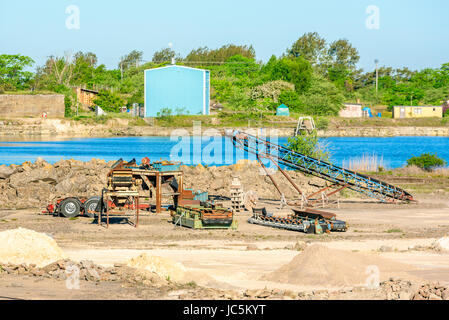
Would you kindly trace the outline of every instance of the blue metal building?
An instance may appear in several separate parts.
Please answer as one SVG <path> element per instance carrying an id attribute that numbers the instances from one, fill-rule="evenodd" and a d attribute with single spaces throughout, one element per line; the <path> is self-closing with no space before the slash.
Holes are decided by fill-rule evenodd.
<path id="1" fill-rule="evenodd" d="M 179 113 L 193 115 L 210 115 L 210 72 L 206 70 L 174 65 L 170 66 L 145 70 L 145 117 L 157 117 L 162 109 L 170 109 L 173 115 Z"/>

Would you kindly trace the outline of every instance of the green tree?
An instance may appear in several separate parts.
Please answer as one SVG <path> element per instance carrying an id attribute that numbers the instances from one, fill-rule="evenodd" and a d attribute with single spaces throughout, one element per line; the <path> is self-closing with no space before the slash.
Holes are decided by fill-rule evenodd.
<path id="1" fill-rule="evenodd" d="M 104 111 L 109 112 L 119 112 L 120 108 L 126 104 L 125 101 L 116 94 L 109 91 L 103 90 L 101 90 L 98 95 L 98 96 L 93 102 L 97 105 L 101 107 Z"/>
<path id="2" fill-rule="evenodd" d="M 314 75 L 311 85 L 308 91 L 298 97 L 302 112 L 311 115 L 337 115 L 340 109 L 343 107 L 344 97 L 340 90 L 337 87 L 322 76 Z"/>
<path id="3" fill-rule="evenodd" d="M 418 167 L 427 171 L 431 171 L 436 168 L 445 166 L 447 164 L 446 161 L 440 158 L 435 154 L 427 153 L 425 153 L 417 157 L 413 157 L 407 160 L 407 166 L 418 166 Z"/>
<path id="4" fill-rule="evenodd" d="M 166 48 L 159 51 L 155 52 L 152 59 L 153 63 L 160 63 L 167 62 L 171 62 L 174 57 L 177 60 L 181 60 L 181 56 L 175 52 L 175 51 L 170 48 Z"/>
<path id="5" fill-rule="evenodd" d="M 227 61 L 232 57 L 237 56 L 241 56 L 250 60 L 255 60 L 255 51 L 252 46 L 229 44 L 221 47 L 217 49 L 212 50 L 207 47 L 201 47 L 190 52 L 185 59 L 185 61 L 190 62 L 196 62 L 200 65 L 206 65 L 216 63 L 223 63 Z"/>
<path id="6" fill-rule="evenodd" d="M 282 80 L 293 83 L 297 92 L 304 92 L 308 90 L 310 86 L 313 73 L 312 67 L 308 61 L 301 57 L 296 58 L 284 58 L 277 61 L 273 66 L 271 72 L 271 80 Z"/>
<path id="7" fill-rule="evenodd" d="M 288 148 L 296 152 L 304 155 L 310 157 L 324 161 L 329 161 L 330 157 L 330 153 L 321 145 L 319 143 L 318 137 L 315 131 L 313 134 L 302 133 L 294 137 L 288 138 L 287 144 L 287 148 Z"/>
<path id="8" fill-rule="evenodd" d="M 344 39 L 340 39 L 331 43 L 328 50 L 328 55 L 331 60 L 331 64 L 334 66 L 341 66 L 345 67 L 350 70 L 354 70 L 355 66 L 359 62 L 360 58 L 358 51 L 348 40 Z"/>
<path id="9" fill-rule="evenodd" d="M 314 66 L 321 63 L 325 59 L 326 51 L 326 40 L 320 36 L 317 32 L 309 32 L 300 37 L 287 51 L 287 55 L 294 57 L 301 57 L 310 62 Z"/>
<path id="10" fill-rule="evenodd" d="M 143 56 L 143 52 L 141 51 L 134 50 L 129 53 L 129 54 L 122 57 L 121 58 L 118 66 L 119 70 L 124 71 L 125 71 L 132 67 L 138 68 L 142 60 Z"/>
<path id="11" fill-rule="evenodd" d="M 33 73 L 25 70 L 28 67 L 32 66 L 34 60 L 29 57 L 18 54 L 16 55 L 12 55 L 2 54 L 0 57 L 0 87 L 7 90 L 14 90 L 26 88 L 33 76 Z"/>
<path id="12" fill-rule="evenodd" d="M 93 53 L 90 52 L 86 53 L 81 52 L 77 52 L 74 56 L 73 61 L 73 75 L 70 81 L 71 84 L 81 85 L 82 84 L 92 84 L 92 80 L 94 79 L 96 71 L 96 67 L 98 60 L 97 56 Z"/>
<path id="13" fill-rule="evenodd" d="M 226 72 L 229 76 L 242 77 L 248 77 L 256 73 L 260 70 L 260 66 L 252 58 L 248 58 L 241 55 L 235 55 L 228 58 L 223 66 L 225 68 Z"/>

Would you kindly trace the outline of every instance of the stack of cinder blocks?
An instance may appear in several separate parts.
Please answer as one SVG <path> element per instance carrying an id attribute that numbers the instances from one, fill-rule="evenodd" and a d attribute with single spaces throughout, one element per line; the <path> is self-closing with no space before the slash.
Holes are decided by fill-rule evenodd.
<path id="1" fill-rule="evenodd" d="M 238 177 L 233 177 L 230 190 L 231 196 L 231 201 L 232 211 L 235 213 L 244 211 L 244 196 L 242 186 L 240 181 Z"/>

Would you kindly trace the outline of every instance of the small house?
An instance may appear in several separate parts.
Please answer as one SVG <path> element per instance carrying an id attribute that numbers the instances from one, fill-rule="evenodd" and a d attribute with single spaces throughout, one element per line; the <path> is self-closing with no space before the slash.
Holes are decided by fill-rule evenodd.
<path id="1" fill-rule="evenodd" d="M 339 116 L 345 118 L 360 118 L 363 116 L 362 105 L 362 104 L 355 103 L 357 104 L 351 103 L 345 103 L 344 106 L 344 108 L 339 111 Z"/>
<path id="2" fill-rule="evenodd" d="M 443 118 L 443 106 L 393 106 L 393 118 L 397 119 L 404 118 L 421 118 L 432 117 Z"/>
<path id="3" fill-rule="evenodd" d="M 277 106 L 276 113 L 276 115 L 279 116 L 290 116 L 289 109 L 285 104 L 281 104 L 278 108 Z"/>

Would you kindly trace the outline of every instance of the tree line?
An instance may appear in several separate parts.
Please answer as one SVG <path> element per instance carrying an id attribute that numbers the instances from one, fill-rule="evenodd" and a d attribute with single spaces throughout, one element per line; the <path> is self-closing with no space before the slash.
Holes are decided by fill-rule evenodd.
<path id="1" fill-rule="evenodd" d="M 176 64 L 202 68 L 206 68 L 211 71 L 211 99 L 232 110 L 258 113 L 274 110 L 279 104 L 284 103 L 294 112 L 310 115 L 336 115 L 345 102 L 354 102 L 359 100 L 366 104 L 382 104 L 391 107 L 395 105 L 440 105 L 449 98 L 449 62 L 438 68 L 426 68 L 422 70 L 411 70 L 406 67 L 399 69 L 383 66 L 378 69 L 378 90 L 376 90 L 376 70 L 366 71 L 357 67 L 360 57 L 358 50 L 345 38 L 329 42 L 314 31 L 303 35 L 278 57 L 274 55 L 265 63 L 257 60 L 255 49 L 251 46 L 229 44 L 216 49 L 205 47 L 194 49 L 184 57 L 170 48 L 165 48 L 154 53 L 151 61 L 143 61 L 143 52 L 135 50 L 120 58 L 116 68 L 108 69 L 104 64 L 100 64 L 96 55 L 90 52 L 85 53 L 81 52 L 49 57 L 44 65 L 36 67 L 34 72 L 28 71 L 35 64 L 32 58 L 21 55 L 0 55 L 0 92 L 18 91 L 53 92 L 65 94 L 66 98 L 67 116 L 72 112 L 76 100 L 71 87 L 76 86 L 84 86 L 90 89 L 96 89 L 101 92 L 96 103 L 108 111 L 117 111 L 120 106 L 144 102 L 144 70 L 164 66 L 175 60 Z"/>

